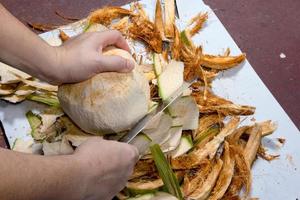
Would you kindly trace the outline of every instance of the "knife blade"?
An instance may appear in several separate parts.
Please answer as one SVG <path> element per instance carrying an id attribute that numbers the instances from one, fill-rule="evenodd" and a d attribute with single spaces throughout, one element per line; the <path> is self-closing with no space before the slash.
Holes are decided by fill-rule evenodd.
<path id="1" fill-rule="evenodd" d="M 179 13 L 177 5 L 177 1 L 175 0 L 174 1 L 174 7 L 175 11 L 174 9 L 175 13 L 175 17 L 177 17 L 177 19 L 180 19 Z M 164 9 L 166 9 L 165 6 L 165 1 L 163 0 L 161 2 L 164 7 Z"/>
<path id="2" fill-rule="evenodd" d="M 169 106 L 179 97 L 180 97 L 184 90 L 185 90 L 197 79 L 195 79 L 189 82 L 184 82 L 181 87 L 176 90 L 171 96 L 164 101 L 160 102 L 158 106 L 152 111 L 142 118 L 129 132 L 119 140 L 121 142 L 130 143 L 146 126 L 151 122 L 161 115 L 164 110 Z"/>
<path id="3" fill-rule="evenodd" d="M 175 8 L 175 17 L 176 15 L 177 19 L 180 19 L 179 13 L 178 9 L 177 2 L 178 1 L 174 0 Z"/>

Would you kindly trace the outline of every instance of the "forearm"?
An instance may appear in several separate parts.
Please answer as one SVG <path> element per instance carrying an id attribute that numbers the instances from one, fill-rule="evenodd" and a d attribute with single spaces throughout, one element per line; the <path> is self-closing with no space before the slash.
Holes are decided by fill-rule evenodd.
<path id="1" fill-rule="evenodd" d="M 80 191 L 82 186 L 74 183 L 81 182 L 74 180 L 80 178 L 78 175 L 79 169 L 72 156 L 46 157 L 32 155 L 14 152 L 9 150 L 0 149 L 0 193 L 1 199 L 10 200 L 17 200 L 25 199 L 29 200 L 37 199 L 50 200 L 55 199 L 59 200 L 72 199 L 79 199 L 78 194 L 82 193 Z"/>
<path id="2" fill-rule="evenodd" d="M 52 66 L 56 56 L 55 48 L 49 45 L 26 27 L 19 21 L 13 16 L 0 4 L 0 60 L 19 69 L 28 73 L 38 78 L 46 80 L 49 75 L 46 73 L 54 73 L 48 68 Z"/>

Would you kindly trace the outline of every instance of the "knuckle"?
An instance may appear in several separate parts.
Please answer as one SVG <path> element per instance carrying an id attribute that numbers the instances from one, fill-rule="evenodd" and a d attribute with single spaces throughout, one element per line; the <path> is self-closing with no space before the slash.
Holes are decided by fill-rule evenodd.
<path id="1" fill-rule="evenodd" d="M 124 158 L 130 162 L 132 162 L 132 160 L 134 160 L 137 156 L 137 151 L 136 151 L 134 146 L 127 144 L 122 144 L 124 145 L 122 149 L 122 152 L 124 156 Z"/>
<path id="2" fill-rule="evenodd" d="M 96 40 L 101 40 L 102 36 L 101 38 L 102 35 L 101 32 L 91 32 L 90 35 L 90 37 Z"/>
<path id="3" fill-rule="evenodd" d="M 118 31 L 116 30 L 112 30 L 112 34 L 114 34 L 116 38 L 116 40 L 122 39 L 123 38 L 122 34 Z"/>
<path id="4" fill-rule="evenodd" d="M 87 38 L 92 37 L 96 35 L 96 33 L 92 32 L 84 32 L 86 33 L 82 34 L 82 37 L 86 37 Z"/>
<path id="5" fill-rule="evenodd" d="M 93 40 L 101 40 L 102 36 L 101 32 L 97 32 L 99 31 L 95 32 L 89 32 L 85 34 L 87 34 L 87 38 L 89 38 Z"/>
<path id="6" fill-rule="evenodd" d="M 117 36 L 121 36 L 121 33 L 117 30 L 111 30 L 111 32 Z"/>
<path id="7" fill-rule="evenodd" d="M 138 154 L 138 150 L 136 149 L 137 148 L 131 145 L 129 145 L 129 154 L 128 154 L 131 161 L 133 161 L 137 160 Z"/>

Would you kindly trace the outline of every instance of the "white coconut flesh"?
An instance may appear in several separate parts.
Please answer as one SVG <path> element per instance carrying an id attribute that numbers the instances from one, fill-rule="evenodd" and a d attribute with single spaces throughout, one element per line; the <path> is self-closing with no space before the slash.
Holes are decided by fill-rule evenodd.
<path id="1" fill-rule="evenodd" d="M 147 114 L 149 108 L 150 96 L 150 90 L 148 82 L 146 78 L 140 69 L 139 65 L 135 63 L 135 69 L 129 73 L 125 73 L 109 72 L 101 73 L 85 81 L 74 84 L 65 84 L 59 87 L 58 93 L 58 97 L 62 107 L 65 112 L 80 128 L 89 133 L 98 135 L 101 134 L 114 133 L 128 130 L 134 126 L 141 118 Z M 108 56 L 115 55 L 134 61 L 131 55 L 126 51 L 114 48 L 109 48 L 104 54 Z"/>

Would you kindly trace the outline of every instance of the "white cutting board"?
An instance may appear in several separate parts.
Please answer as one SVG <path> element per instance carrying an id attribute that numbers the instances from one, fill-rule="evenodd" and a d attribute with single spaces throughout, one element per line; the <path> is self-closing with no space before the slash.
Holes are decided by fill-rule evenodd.
<path id="1" fill-rule="evenodd" d="M 279 104 L 266 87 L 248 62 L 246 62 L 237 68 L 224 72 L 214 81 L 213 88 L 216 93 L 237 103 L 251 105 L 257 108 L 254 117 L 257 121 L 269 119 L 278 122 L 279 126 L 278 130 L 270 136 L 264 138 L 264 145 L 270 149 L 270 153 L 280 154 L 280 158 L 271 162 L 265 161 L 259 158 L 255 163 L 253 169 L 253 180 L 252 197 L 258 197 L 263 200 L 283 200 L 281 199 L 293 200 L 300 197 L 300 133 L 299 131 Z M 202 31 L 194 38 L 195 44 L 202 44 L 205 52 L 213 54 L 222 54 L 228 46 L 231 50 L 232 55 L 241 54 L 240 50 L 213 11 L 200 0 L 177 0 L 180 17 L 180 21 L 177 26 L 182 29 L 191 17 L 198 13 L 207 11 L 209 14 L 209 19 Z M 6 133 L 11 145 L 16 138 L 28 135 L 30 128 L 25 116 L 26 111 L 34 109 L 39 110 L 44 106 L 30 102 L 24 102 L 17 105 L 13 105 L 0 101 L 0 119 L 3 123 Z M 150 17 L 153 18 L 155 5 L 155 0 L 144 0 L 141 1 Z M 45 39 L 49 40 L 53 43 L 59 44 L 59 40 L 57 40 L 58 31 L 53 31 L 40 35 Z M 82 29 L 78 25 L 75 30 L 69 27 L 65 29 L 67 33 L 74 35 Z M 277 141 L 278 136 L 286 139 L 286 142 L 282 147 Z M 249 122 L 252 117 L 248 117 L 244 122 Z"/>

